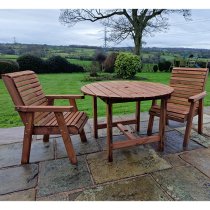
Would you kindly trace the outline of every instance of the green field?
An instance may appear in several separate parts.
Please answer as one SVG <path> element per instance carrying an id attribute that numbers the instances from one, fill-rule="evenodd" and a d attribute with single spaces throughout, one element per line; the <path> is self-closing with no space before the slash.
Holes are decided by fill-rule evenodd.
<path id="1" fill-rule="evenodd" d="M 46 94 L 80 94 L 80 88 L 84 85 L 88 83 L 83 81 L 85 74 L 83 73 L 75 73 L 71 74 L 47 74 L 39 75 L 39 78 Z M 1 109 L 0 110 L 0 127 L 11 127 L 23 125 L 19 117 L 17 112 L 14 111 L 14 107 L 9 95 L 1 79 L 0 82 L 0 105 Z M 170 76 L 170 73 L 138 73 L 138 77 L 144 78 L 148 81 L 161 83 L 168 84 Z M 135 103 L 125 103 L 123 104 L 115 104 L 113 108 L 114 115 L 126 114 L 135 112 Z M 84 100 L 77 100 L 78 104 L 80 110 L 86 111 L 88 115 L 91 119 L 92 115 L 92 97 L 86 96 Z M 99 100 L 98 105 L 98 112 L 99 116 L 105 116 L 105 106 L 103 102 Z M 141 111 L 147 111 L 151 104 L 150 100 L 145 102 L 142 102 Z M 68 105 L 68 101 L 57 101 L 56 104 L 59 105 Z M 205 106 L 210 104 L 210 95 L 208 95 L 205 100 Z M 206 88 L 208 93 L 210 91 L 210 77 L 209 77 Z"/>

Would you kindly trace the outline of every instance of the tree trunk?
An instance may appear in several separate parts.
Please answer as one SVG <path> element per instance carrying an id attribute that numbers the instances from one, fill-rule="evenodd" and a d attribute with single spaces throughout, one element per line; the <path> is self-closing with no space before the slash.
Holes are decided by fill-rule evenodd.
<path id="1" fill-rule="evenodd" d="M 137 33 L 134 38 L 134 42 L 135 46 L 134 53 L 137 55 L 141 56 L 142 44 L 142 34 L 138 33 Z"/>

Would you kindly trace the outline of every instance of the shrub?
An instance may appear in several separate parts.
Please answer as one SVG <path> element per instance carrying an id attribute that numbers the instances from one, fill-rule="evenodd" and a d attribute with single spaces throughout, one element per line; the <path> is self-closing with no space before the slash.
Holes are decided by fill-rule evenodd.
<path id="1" fill-rule="evenodd" d="M 138 72 L 141 67 L 140 60 L 139 56 L 131 54 L 132 53 L 119 53 L 119 54 L 116 59 L 115 66 L 115 71 L 119 77 L 123 78 L 124 79 L 129 79 L 134 77 L 137 72 Z"/>
<path id="2" fill-rule="evenodd" d="M 203 61 L 197 61 L 195 65 L 197 68 L 206 68 L 206 66 L 208 66 L 207 62 Z"/>
<path id="3" fill-rule="evenodd" d="M 47 69 L 49 73 L 63 73 L 80 72 L 84 72 L 84 68 L 81 66 L 75 64 L 71 64 L 68 60 L 60 56 L 51 56 L 46 62 Z"/>
<path id="4" fill-rule="evenodd" d="M 47 61 L 46 59 L 46 63 L 48 71 L 48 72 L 53 73 L 63 73 L 70 72 L 69 62 L 64 58 L 60 56 L 54 56 L 50 57 Z"/>
<path id="5" fill-rule="evenodd" d="M 158 71 L 158 65 L 154 65 L 153 67 L 153 71 L 156 72 Z"/>
<path id="6" fill-rule="evenodd" d="M 168 61 L 162 60 L 164 61 L 160 61 L 158 64 L 159 71 L 162 71 L 160 72 L 165 71 L 167 72 L 170 71 L 170 68 L 172 64 L 170 61 Z"/>
<path id="7" fill-rule="evenodd" d="M 20 70 L 31 70 L 37 73 L 44 73 L 45 69 L 44 68 L 44 61 L 40 58 L 36 56 L 32 55 L 27 54 L 29 55 L 24 55 L 19 57 L 17 60 L 18 64 L 19 64 Z"/>
<path id="8" fill-rule="evenodd" d="M 94 56 L 94 60 L 98 62 L 100 66 L 100 70 L 102 71 L 103 67 L 102 63 L 103 65 L 103 63 L 106 59 L 106 55 L 102 52 L 100 52 L 96 53 L 96 55 Z"/>
<path id="9" fill-rule="evenodd" d="M 109 54 L 104 62 L 104 71 L 108 73 L 113 73 L 114 71 L 114 66 L 118 53 L 112 52 L 114 53 Z"/>
<path id="10" fill-rule="evenodd" d="M 14 72 L 19 70 L 19 66 L 17 62 L 13 61 L 9 61 L 5 60 L 6 61 L 0 61 L 0 77 L 1 79 L 1 74 Z"/>

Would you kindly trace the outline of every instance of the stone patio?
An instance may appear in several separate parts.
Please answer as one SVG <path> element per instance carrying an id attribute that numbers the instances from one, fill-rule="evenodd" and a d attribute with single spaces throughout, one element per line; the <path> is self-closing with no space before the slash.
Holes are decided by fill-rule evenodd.
<path id="1" fill-rule="evenodd" d="M 72 136 L 73 142 L 78 158 L 78 166 L 71 165 L 68 159 L 62 140 L 61 136 L 52 136 L 50 140 L 49 144 L 45 144 L 40 140 L 42 136 L 34 136 L 31 153 L 30 164 L 24 165 L 20 164 L 22 144 L 23 127 L 4 129 L 0 128 L 0 200 L 17 201 L 17 200 L 60 201 L 64 200 L 89 201 L 106 201 L 117 200 L 121 201 L 125 200 L 134 201 L 169 201 L 173 200 L 210 201 L 210 108 L 206 107 L 204 113 L 204 134 L 200 135 L 196 133 L 197 123 L 195 118 L 190 143 L 187 151 L 183 151 L 182 145 L 185 128 L 184 124 L 174 122 L 170 121 L 166 129 L 165 149 L 164 152 L 157 152 L 157 143 L 150 144 L 117 150 L 112 153 L 114 159 L 112 163 L 107 162 L 106 145 L 106 129 L 99 130 L 99 138 L 94 140 L 92 130 L 92 119 L 89 120 L 85 128 L 88 140 L 88 143 L 81 143 L 79 136 Z M 148 113 L 141 113 L 141 132 L 134 135 L 145 135 L 147 127 L 148 117 Z M 113 128 L 114 141 L 122 140 L 125 138 L 117 128 Z M 153 132 L 158 132 L 158 118 L 155 120 Z M 134 126 L 130 125 L 126 127 L 132 132 L 134 132 Z M 122 117 L 131 119 L 131 115 Z M 113 120 L 123 118 L 116 116 Z M 101 122 L 105 121 L 105 118 L 100 118 Z"/>

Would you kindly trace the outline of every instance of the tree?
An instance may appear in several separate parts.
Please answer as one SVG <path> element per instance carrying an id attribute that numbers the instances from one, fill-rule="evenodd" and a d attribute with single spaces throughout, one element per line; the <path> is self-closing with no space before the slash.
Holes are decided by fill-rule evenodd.
<path id="1" fill-rule="evenodd" d="M 94 60 L 98 62 L 100 66 L 100 69 L 102 72 L 103 68 L 103 62 L 105 61 L 106 57 L 106 56 L 103 52 L 97 51 L 99 52 L 96 51 L 94 58 Z"/>
<path id="2" fill-rule="evenodd" d="M 110 29 L 110 34 L 108 39 L 109 41 L 120 42 L 124 40 L 129 37 L 133 39 L 135 47 L 135 51 L 134 51 L 136 55 L 140 55 L 142 47 L 142 37 L 146 35 L 151 34 L 154 32 L 165 30 L 168 28 L 168 16 L 172 13 L 178 13 L 184 15 L 185 19 L 189 19 L 190 15 L 190 10 L 177 10 L 155 9 L 114 9 L 116 10 L 111 9 L 107 10 L 95 9 L 65 9 L 61 11 L 59 19 L 61 23 L 65 25 L 72 26 L 80 22 L 85 21 L 90 21 L 92 22 L 101 21 L 103 25 Z"/>

